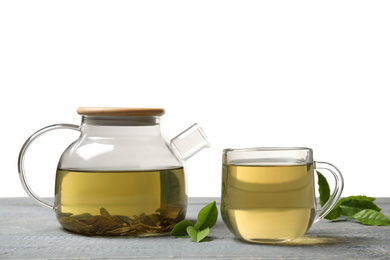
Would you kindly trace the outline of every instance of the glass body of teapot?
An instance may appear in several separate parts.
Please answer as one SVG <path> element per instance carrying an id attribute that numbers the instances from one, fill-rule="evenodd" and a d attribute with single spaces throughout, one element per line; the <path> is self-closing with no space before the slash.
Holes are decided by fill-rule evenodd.
<path id="1" fill-rule="evenodd" d="M 161 117 L 164 113 L 164 109 L 120 108 L 82 108 L 78 108 L 78 113 L 83 116 L 81 126 L 67 125 L 55 125 L 42 129 L 27 140 L 21 151 L 19 158 L 19 171 L 22 182 L 28 194 L 42 204 L 53 208 L 60 224 L 67 230 L 86 235 L 113 236 L 150 236 L 165 234 L 171 230 L 174 225 L 185 218 L 187 206 L 187 200 L 185 174 L 183 161 L 203 148 L 208 146 L 208 142 L 199 126 L 195 124 L 172 140 L 168 140 L 162 135 L 160 125 Z M 64 151 L 59 161 L 56 176 L 54 205 L 40 198 L 28 187 L 24 172 L 23 159 L 28 146 L 34 139 L 45 132 L 60 128 L 67 128 L 81 131 L 80 137 Z"/>

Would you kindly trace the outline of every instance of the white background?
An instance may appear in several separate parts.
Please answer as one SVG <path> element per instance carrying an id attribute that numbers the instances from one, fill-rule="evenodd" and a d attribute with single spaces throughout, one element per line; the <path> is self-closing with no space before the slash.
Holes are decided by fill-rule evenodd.
<path id="1" fill-rule="evenodd" d="M 163 118 L 163 131 L 169 139 L 196 121 L 201 125 L 211 142 L 211 148 L 201 152 L 187 162 L 188 196 L 220 196 L 221 176 L 221 155 L 223 148 L 232 147 L 281 146 L 302 146 L 314 148 L 315 160 L 332 162 L 343 172 L 345 179 L 344 195 L 390 196 L 389 148 L 390 76 L 390 1 L 211 1 L 145 1 L 0 1 L 0 78 L 1 96 L 0 197 L 26 196 L 18 179 L 17 160 L 19 150 L 28 136 L 44 126 L 56 123 L 81 123 L 75 109 L 80 106 L 147 107 L 162 107 L 167 110 Z M 27 175 L 33 189 L 41 196 L 53 196 L 55 171 L 59 156 L 68 144 L 79 135 L 75 132 L 61 130 L 40 138 L 31 147 L 26 159 Z"/>

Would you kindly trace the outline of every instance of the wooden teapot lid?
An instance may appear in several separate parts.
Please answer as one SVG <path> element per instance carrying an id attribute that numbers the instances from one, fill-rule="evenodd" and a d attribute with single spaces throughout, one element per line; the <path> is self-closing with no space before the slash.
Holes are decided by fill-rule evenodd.
<path id="1" fill-rule="evenodd" d="M 76 110 L 79 115 L 102 116 L 162 116 L 165 112 L 163 108 L 139 108 L 107 107 L 80 107 Z"/>

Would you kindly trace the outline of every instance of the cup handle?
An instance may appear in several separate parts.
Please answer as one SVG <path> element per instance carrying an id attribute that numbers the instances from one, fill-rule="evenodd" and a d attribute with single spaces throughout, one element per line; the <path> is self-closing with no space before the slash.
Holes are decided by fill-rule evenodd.
<path id="1" fill-rule="evenodd" d="M 68 129 L 80 131 L 80 126 L 76 125 L 68 124 L 57 124 L 49 126 L 48 126 L 39 130 L 29 137 L 23 145 L 19 154 L 18 163 L 18 169 L 19 175 L 22 185 L 26 192 L 31 198 L 35 199 L 38 203 L 42 205 L 53 209 L 54 208 L 54 204 L 46 201 L 37 196 L 31 189 L 27 181 L 24 168 L 24 162 L 25 154 L 30 144 L 43 134 L 52 130 L 61 129 Z"/>
<path id="2" fill-rule="evenodd" d="M 335 179 L 335 188 L 333 192 L 330 196 L 328 200 L 321 208 L 316 211 L 316 215 L 315 219 L 313 223 L 317 222 L 326 216 L 333 208 L 336 204 L 340 197 L 344 186 L 344 182 L 343 177 L 341 173 L 334 165 L 324 162 L 321 162 L 318 161 L 314 162 L 314 169 L 325 169 L 331 172 L 333 175 Z"/>

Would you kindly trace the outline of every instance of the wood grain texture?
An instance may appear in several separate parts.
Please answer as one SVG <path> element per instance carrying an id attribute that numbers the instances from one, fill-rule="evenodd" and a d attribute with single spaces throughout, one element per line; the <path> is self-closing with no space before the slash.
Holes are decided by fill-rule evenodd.
<path id="1" fill-rule="evenodd" d="M 165 112 L 166 111 L 162 108 L 134 108 L 114 107 L 80 107 L 77 109 L 77 113 L 81 115 L 100 116 L 162 116 Z"/>
<path id="2" fill-rule="evenodd" d="M 373 227 L 351 222 L 332 222 L 323 220 L 313 226 L 304 237 L 294 242 L 276 245 L 265 245 L 251 244 L 239 241 L 231 234 L 222 221 L 220 215 L 216 225 L 211 230 L 209 237 L 205 242 L 195 243 L 190 239 L 177 239 L 166 236 L 137 238 L 121 237 L 117 238 L 97 237 L 88 237 L 70 233 L 62 229 L 58 223 L 53 212 L 36 204 L 29 198 L 8 198 L 0 200 L 0 258 L 21 259 L 139 259 L 147 258 L 160 259 L 182 258 L 187 259 L 322 259 L 390 259 L 390 227 Z M 220 201 L 215 198 L 190 198 L 187 217 L 195 224 L 198 211 L 205 205 L 214 200 Z M 375 201 L 385 215 L 390 216 L 390 198 L 380 198 Z"/>

